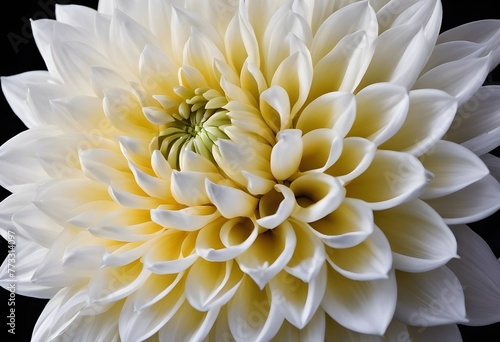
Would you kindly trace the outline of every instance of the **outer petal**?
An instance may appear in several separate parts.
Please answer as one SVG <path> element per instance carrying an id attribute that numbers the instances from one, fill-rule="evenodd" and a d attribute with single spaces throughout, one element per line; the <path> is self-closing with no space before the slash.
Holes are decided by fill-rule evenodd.
<path id="1" fill-rule="evenodd" d="M 396 274 L 398 287 L 398 300 L 395 315 L 396 318 L 406 324 L 420 326 L 432 326 L 467 322 L 465 308 L 464 295 L 461 284 L 453 272 L 446 267 L 442 267 L 432 271 L 421 273 L 409 273 L 399 272 Z"/>
<path id="2" fill-rule="evenodd" d="M 444 196 L 455 192 L 466 187 L 488 175 L 489 171 L 482 161 L 473 153 L 464 147 L 457 144 L 445 141 L 440 141 L 427 153 L 420 158 L 425 168 L 434 174 L 434 178 L 430 182 L 420 197 L 423 199 L 429 199 Z"/>
<path id="3" fill-rule="evenodd" d="M 476 233 L 465 225 L 451 227 L 457 239 L 459 259 L 454 259 L 448 264 L 449 268 L 453 271 L 459 280 L 464 292 L 467 317 L 470 320 L 465 324 L 475 326 L 492 324 L 500 321 L 500 266 L 498 260 L 484 240 Z"/>
<path id="4" fill-rule="evenodd" d="M 396 299 L 397 293 L 395 276 L 393 272 L 389 273 L 389 279 L 366 281 L 356 281 L 345 278 L 329 267 L 328 268 L 328 277 L 325 295 L 322 303 L 322 307 L 329 316 L 346 328 L 358 332 L 366 334 L 381 335 L 385 332 L 392 318 L 396 305 Z"/>
<path id="5" fill-rule="evenodd" d="M 433 207 L 448 224 L 457 224 L 477 221 L 486 217 L 492 214 L 500 208 L 500 184 L 493 176 L 489 175 L 482 179 L 456 192 L 446 196 L 425 201 Z"/>
<path id="6" fill-rule="evenodd" d="M 431 270 L 444 265 L 451 259 L 456 257 L 457 244 L 453 235 L 440 216 L 430 207 L 422 201 L 418 200 L 414 200 L 386 210 L 374 212 L 375 223 L 382 230 L 389 241 L 391 249 L 393 253 L 394 267 L 399 270 L 410 272 L 423 272 Z"/>

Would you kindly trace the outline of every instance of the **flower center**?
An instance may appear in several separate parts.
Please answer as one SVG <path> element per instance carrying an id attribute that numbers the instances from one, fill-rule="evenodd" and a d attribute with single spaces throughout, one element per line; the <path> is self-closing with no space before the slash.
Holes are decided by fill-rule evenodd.
<path id="1" fill-rule="evenodd" d="M 179 169 L 180 160 L 184 151 L 189 150 L 201 155 L 212 161 L 213 161 L 212 150 L 213 144 L 219 139 L 228 139 L 228 137 L 224 132 L 224 128 L 231 123 L 228 113 L 223 107 L 228 103 L 226 98 L 217 91 L 209 88 L 199 88 L 192 90 L 183 86 L 179 86 L 174 89 L 175 93 L 183 100 L 178 107 L 171 115 L 174 120 L 166 124 L 161 127 L 159 136 L 160 150 L 173 168 Z"/>

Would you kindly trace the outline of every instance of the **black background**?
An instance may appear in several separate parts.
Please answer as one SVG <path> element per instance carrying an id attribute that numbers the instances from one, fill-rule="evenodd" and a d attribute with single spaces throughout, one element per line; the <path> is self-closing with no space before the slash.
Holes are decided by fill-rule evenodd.
<path id="1" fill-rule="evenodd" d="M 30 18 L 37 19 L 44 17 L 54 18 L 54 4 L 81 4 L 96 8 L 97 0 L 84 1 L 64 0 L 31 0 L 23 1 L 9 2 L 8 6 L 3 7 L 0 23 L 1 30 L 0 55 L 0 76 L 7 76 L 17 74 L 25 71 L 46 69 L 34 43 L 28 23 Z M 462 1 L 447 0 L 442 2 L 444 8 L 442 31 L 471 21 L 483 19 L 500 19 L 500 11 L 494 7 L 494 1 L 488 0 Z M 16 341 L 29 341 L 34 324 L 47 300 L 28 298 L 16 295 Z M 500 258 L 500 212 L 489 218 L 472 224 L 472 228 L 486 240 L 496 255 Z M 26 128 L 13 113 L 2 94 L 0 98 L 1 114 L 1 125 L 0 144 Z M 498 341 L 500 337 L 500 323 L 482 327 L 460 327 L 464 341 Z M 7 298 L 8 294 L 6 290 L 0 288 L 0 336 L 7 336 L 7 317 L 8 313 Z M 500 84 L 500 67 L 488 76 L 488 83 Z M 2 261 L 7 252 L 5 240 L 1 239 L 1 245 Z M 0 199 L 5 198 L 9 193 L 0 186 Z M 500 156 L 497 149 L 494 153 Z M 14 340 L 11 335 L 9 340 Z"/>

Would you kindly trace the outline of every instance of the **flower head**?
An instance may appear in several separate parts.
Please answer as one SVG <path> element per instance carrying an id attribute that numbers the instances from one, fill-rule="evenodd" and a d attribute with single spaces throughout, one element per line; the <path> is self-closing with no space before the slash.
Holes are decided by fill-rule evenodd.
<path id="1" fill-rule="evenodd" d="M 390 341 L 401 334 L 414 337 L 416 326 L 426 327 L 429 338 L 438 331 L 456 339 L 456 323 L 485 324 L 500 320 L 499 309 L 477 310 L 486 296 L 500 303 L 500 283 L 485 290 L 487 272 L 500 272 L 492 254 L 465 224 L 484 218 L 500 208 L 500 186 L 487 167 L 499 161 L 486 153 L 499 145 L 500 135 L 494 112 L 500 107 L 500 88 L 482 86 L 485 76 L 500 62 L 500 22 L 483 20 L 438 35 L 442 14 L 439 0 L 345 1 L 184 0 L 100 1 L 98 12 L 82 6 L 57 6 L 57 20 L 33 21 L 33 33 L 48 70 L 28 72 L 1 80 L 8 102 L 28 128 L 0 148 L 1 185 L 14 193 L 1 204 L 2 232 L 18 234 L 20 272 L 18 293 L 50 299 L 35 328 L 33 342 L 72 339 L 108 341 L 183 341 L 354 340 L 380 334 Z M 461 114 L 471 98 L 481 100 L 466 125 Z M 481 246 L 481 263 L 471 256 L 474 246 Z M 444 310 L 430 310 L 437 300 Z M 4 262 L 2 274 L 7 277 L 8 262 Z"/>

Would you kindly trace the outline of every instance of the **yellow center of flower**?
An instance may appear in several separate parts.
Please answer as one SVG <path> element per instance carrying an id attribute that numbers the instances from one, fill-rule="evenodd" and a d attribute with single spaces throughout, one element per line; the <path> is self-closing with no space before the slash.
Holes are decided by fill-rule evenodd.
<path id="1" fill-rule="evenodd" d="M 209 88 L 199 88 L 192 90 L 183 86 L 179 86 L 174 89 L 175 93 L 183 100 L 172 114 L 173 120 L 161 127 L 159 139 L 160 146 L 160 150 L 173 168 L 179 169 L 179 161 L 184 151 L 189 150 L 193 151 L 213 161 L 212 152 L 212 146 L 219 139 L 228 139 L 228 136 L 224 133 L 224 129 L 230 122 L 228 111 L 223 108 L 228 102 L 226 98 L 217 91 Z"/>

